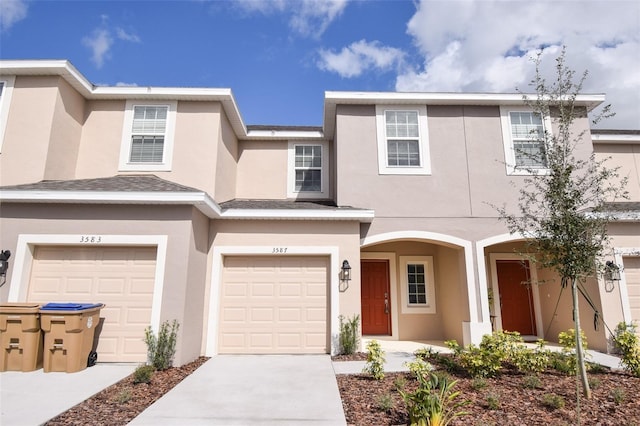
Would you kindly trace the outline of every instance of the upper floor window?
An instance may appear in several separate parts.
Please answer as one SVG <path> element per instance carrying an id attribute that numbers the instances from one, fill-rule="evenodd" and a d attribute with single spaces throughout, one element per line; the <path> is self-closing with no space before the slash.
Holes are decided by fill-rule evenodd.
<path id="1" fill-rule="evenodd" d="M 15 78 L 14 76 L 0 76 L 0 153 L 2 150 L 6 128 L 6 124 L 8 121 L 9 111 Z"/>
<path id="2" fill-rule="evenodd" d="M 313 143 L 289 142 L 289 174 L 288 197 L 295 198 L 323 198 L 328 197 L 328 144 L 325 142 Z"/>
<path id="3" fill-rule="evenodd" d="M 128 100 L 125 115 L 120 166 L 121 170 L 160 171 L 168 171 L 171 167 L 171 162 L 176 111 L 176 102 L 154 103 L 137 104 Z"/>
<path id="4" fill-rule="evenodd" d="M 430 163 L 428 139 L 428 131 L 426 106 L 397 106 L 376 105 L 376 112 L 378 147 L 378 166 L 380 174 L 412 174 L 421 175 L 430 174 Z"/>
<path id="5" fill-rule="evenodd" d="M 546 137 L 545 130 L 551 128 L 548 118 L 544 118 L 538 113 L 522 108 L 517 109 L 501 107 L 501 114 L 506 162 L 508 174 L 530 174 L 537 171 L 545 171 L 547 167 L 545 144 Z"/>

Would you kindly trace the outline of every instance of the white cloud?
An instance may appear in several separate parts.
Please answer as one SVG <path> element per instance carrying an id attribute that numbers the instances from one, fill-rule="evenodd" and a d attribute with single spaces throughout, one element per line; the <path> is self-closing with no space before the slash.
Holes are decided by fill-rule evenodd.
<path id="1" fill-rule="evenodd" d="M 82 41 L 84 45 L 91 49 L 92 53 L 91 61 L 93 61 L 97 68 L 101 68 L 103 66 L 105 59 L 110 58 L 110 50 L 113 43 L 113 38 L 108 30 L 104 28 L 96 28 L 93 32 L 91 36 L 84 37 Z"/>
<path id="2" fill-rule="evenodd" d="M 121 40 L 128 41 L 136 43 L 140 43 L 141 41 L 139 37 L 135 34 L 131 33 L 127 33 L 124 29 L 118 27 L 118 28 L 114 29 L 116 30 L 116 37 Z"/>
<path id="3" fill-rule="evenodd" d="M 124 29 L 117 27 L 112 31 L 108 23 L 108 15 L 101 15 L 102 22 L 100 26 L 93 30 L 92 35 L 82 38 L 82 44 L 89 48 L 92 52 L 91 60 L 95 64 L 97 68 L 101 68 L 106 60 L 111 57 L 111 50 L 116 40 L 138 43 L 142 42 L 135 33 L 127 33 Z M 115 39 L 112 32 L 115 31 Z"/>
<path id="4" fill-rule="evenodd" d="M 114 85 L 117 87 L 138 87 L 138 85 L 139 84 L 135 83 L 118 82 Z"/>
<path id="5" fill-rule="evenodd" d="M 8 30 L 17 22 L 26 18 L 28 7 L 26 1 L 22 0 L 2 0 L 0 3 L 0 33 Z"/>
<path id="6" fill-rule="evenodd" d="M 579 74 L 584 70 L 590 70 L 583 92 L 605 93 L 617 114 L 615 118 L 604 121 L 603 127 L 640 128 L 640 2 L 628 0 L 569 2 L 479 1 L 456 1 L 422 0 L 417 6 L 416 12 L 407 25 L 407 32 L 412 38 L 423 60 L 417 69 L 407 69 L 399 74 L 396 81 L 396 89 L 402 91 L 468 91 L 513 92 L 517 88 L 526 91 L 535 71 L 531 59 L 539 49 L 543 48 L 543 71 L 548 78 L 553 78 L 555 60 L 563 44 L 567 47 L 567 64 Z"/>
<path id="7" fill-rule="evenodd" d="M 336 53 L 332 51 L 321 49 L 319 52 L 320 59 L 318 65 L 320 69 L 337 73 L 342 77 L 350 78 L 359 76 L 365 71 L 370 68 L 374 68 L 382 70 L 387 70 L 396 65 L 402 63 L 405 54 L 400 50 L 392 47 L 381 46 L 378 41 L 368 42 L 364 40 L 355 42 Z"/>
<path id="8" fill-rule="evenodd" d="M 343 11 L 347 6 L 348 0 L 241 0 L 234 3 L 234 5 L 239 7 L 246 12 L 251 13 L 257 12 L 265 14 L 282 13 L 290 15 L 289 24 L 290 28 L 301 35 L 305 36 L 318 37 L 323 34 L 330 24 L 341 15 Z"/>

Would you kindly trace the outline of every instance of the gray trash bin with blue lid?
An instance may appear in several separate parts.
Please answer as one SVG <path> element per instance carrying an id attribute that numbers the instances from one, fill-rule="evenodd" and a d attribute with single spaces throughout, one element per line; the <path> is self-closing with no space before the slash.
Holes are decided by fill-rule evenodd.
<path id="1" fill-rule="evenodd" d="M 49 303 L 40 307 L 41 327 L 44 333 L 44 343 L 43 368 L 44 372 L 65 372 L 70 373 L 80 371 L 86 368 L 92 350 L 95 330 L 99 323 L 100 311 L 105 305 L 101 303 Z"/>

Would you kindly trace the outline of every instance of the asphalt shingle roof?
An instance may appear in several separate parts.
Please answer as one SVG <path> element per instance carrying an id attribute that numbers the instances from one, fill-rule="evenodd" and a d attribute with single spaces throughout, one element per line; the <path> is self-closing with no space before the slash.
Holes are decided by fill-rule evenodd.
<path id="1" fill-rule="evenodd" d="M 120 175 L 111 177 L 88 179 L 66 180 L 45 180 L 35 183 L 0 187 L 4 191 L 92 191 L 115 192 L 202 192 L 200 190 L 171 182 L 160 178 L 154 175 Z"/>

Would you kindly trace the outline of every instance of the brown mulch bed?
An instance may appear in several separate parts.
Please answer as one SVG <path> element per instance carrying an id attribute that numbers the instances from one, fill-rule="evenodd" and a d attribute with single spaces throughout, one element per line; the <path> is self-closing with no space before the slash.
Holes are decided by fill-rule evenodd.
<path id="1" fill-rule="evenodd" d="M 474 381 L 463 374 L 451 376 L 458 382 L 455 388 L 461 392 L 459 399 L 467 400 L 471 403 L 463 408 L 469 415 L 454 420 L 451 425 L 507 425 L 511 426 L 548 425 L 576 425 L 576 378 L 551 371 L 539 375 L 540 383 L 536 389 L 524 387 L 525 376 L 513 370 L 508 370 L 498 377 L 486 380 L 486 387 L 474 386 Z M 46 423 L 46 425 L 125 425 L 205 362 L 208 358 L 200 357 L 192 363 L 162 371 L 155 372 L 150 384 L 133 384 L 133 375 L 129 376 Z M 348 425 L 400 425 L 409 423 L 404 403 L 397 390 L 397 385 L 404 381 L 404 390 L 414 390 L 417 384 L 410 373 L 387 373 L 382 381 L 378 381 L 365 374 L 336 376 Z M 593 395 L 590 400 L 580 399 L 581 425 L 640 425 L 640 379 L 620 372 L 589 374 Z M 565 407 L 555 409 L 544 405 L 545 395 L 556 395 L 563 399 Z M 334 357 L 335 361 L 367 360 L 365 352 Z M 390 409 L 383 409 L 385 396 Z M 498 407 L 490 407 L 489 401 L 497 403 Z"/>
<path id="2" fill-rule="evenodd" d="M 507 425 L 511 426 L 530 425 L 572 425 L 577 423 L 576 408 L 576 380 L 574 376 L 566 376 L 552 371 L 539 375 L 540 385 L 534 389 L 527 388 L 523 385 L 525 376 L 514 371 L 508 371 L 497 378 L 486 379 L 486 387 L 474 389 L 472 378 L 451 376 L 458 381 L 455 389 L 461 391 L 458 399 L 471 401 L 462 410 L 469 412 L 467 416 L 456 418 L 451 425 Z M 382 381 L 377 381 L 367 375 L 338 375 L 337 379 L 348 425 L 393 425 L 408 424 L 408 416 L 404 404 L 395 384 L 404 380 L 404 390 L 414 390 L 417 384 L 410 373 L 387 373 Z M 591 400 L 580 399 L 581 425 L 640 425 L 640 379 L 623 373 L 614 372 L 588 375 L 593 384 Z M 564 400 L 564 408 L 552 408 L 544 405 L 545 395 L 557 395 Z M 391 399 L 391 408 L 385 411 L 384 398 Z M 494 402 L 493 408 L 489 406 L 490 401 Z"/>
<path id="3" fill-rule="evenodd" d="M 45 425 L 96 425 L 105 426 L 126 425 L 145 409 L 174 387 L 204 363 L 209 357 L 200 357 L 191 363 L 161 371 L 155 371 L 149 384 L 142 383 L 138 384 L 133 384 L 133 374 L 118 382 L 56 417 L 45 423 Z"/>
<path id="4" fill-rule="evenodd" d="M 355 352 L 357 353 L 349 354 L 341 354 L 332 356 L 332 361 L 366 361 L 367 359 L 367 354 L 364 352 Z"/>

